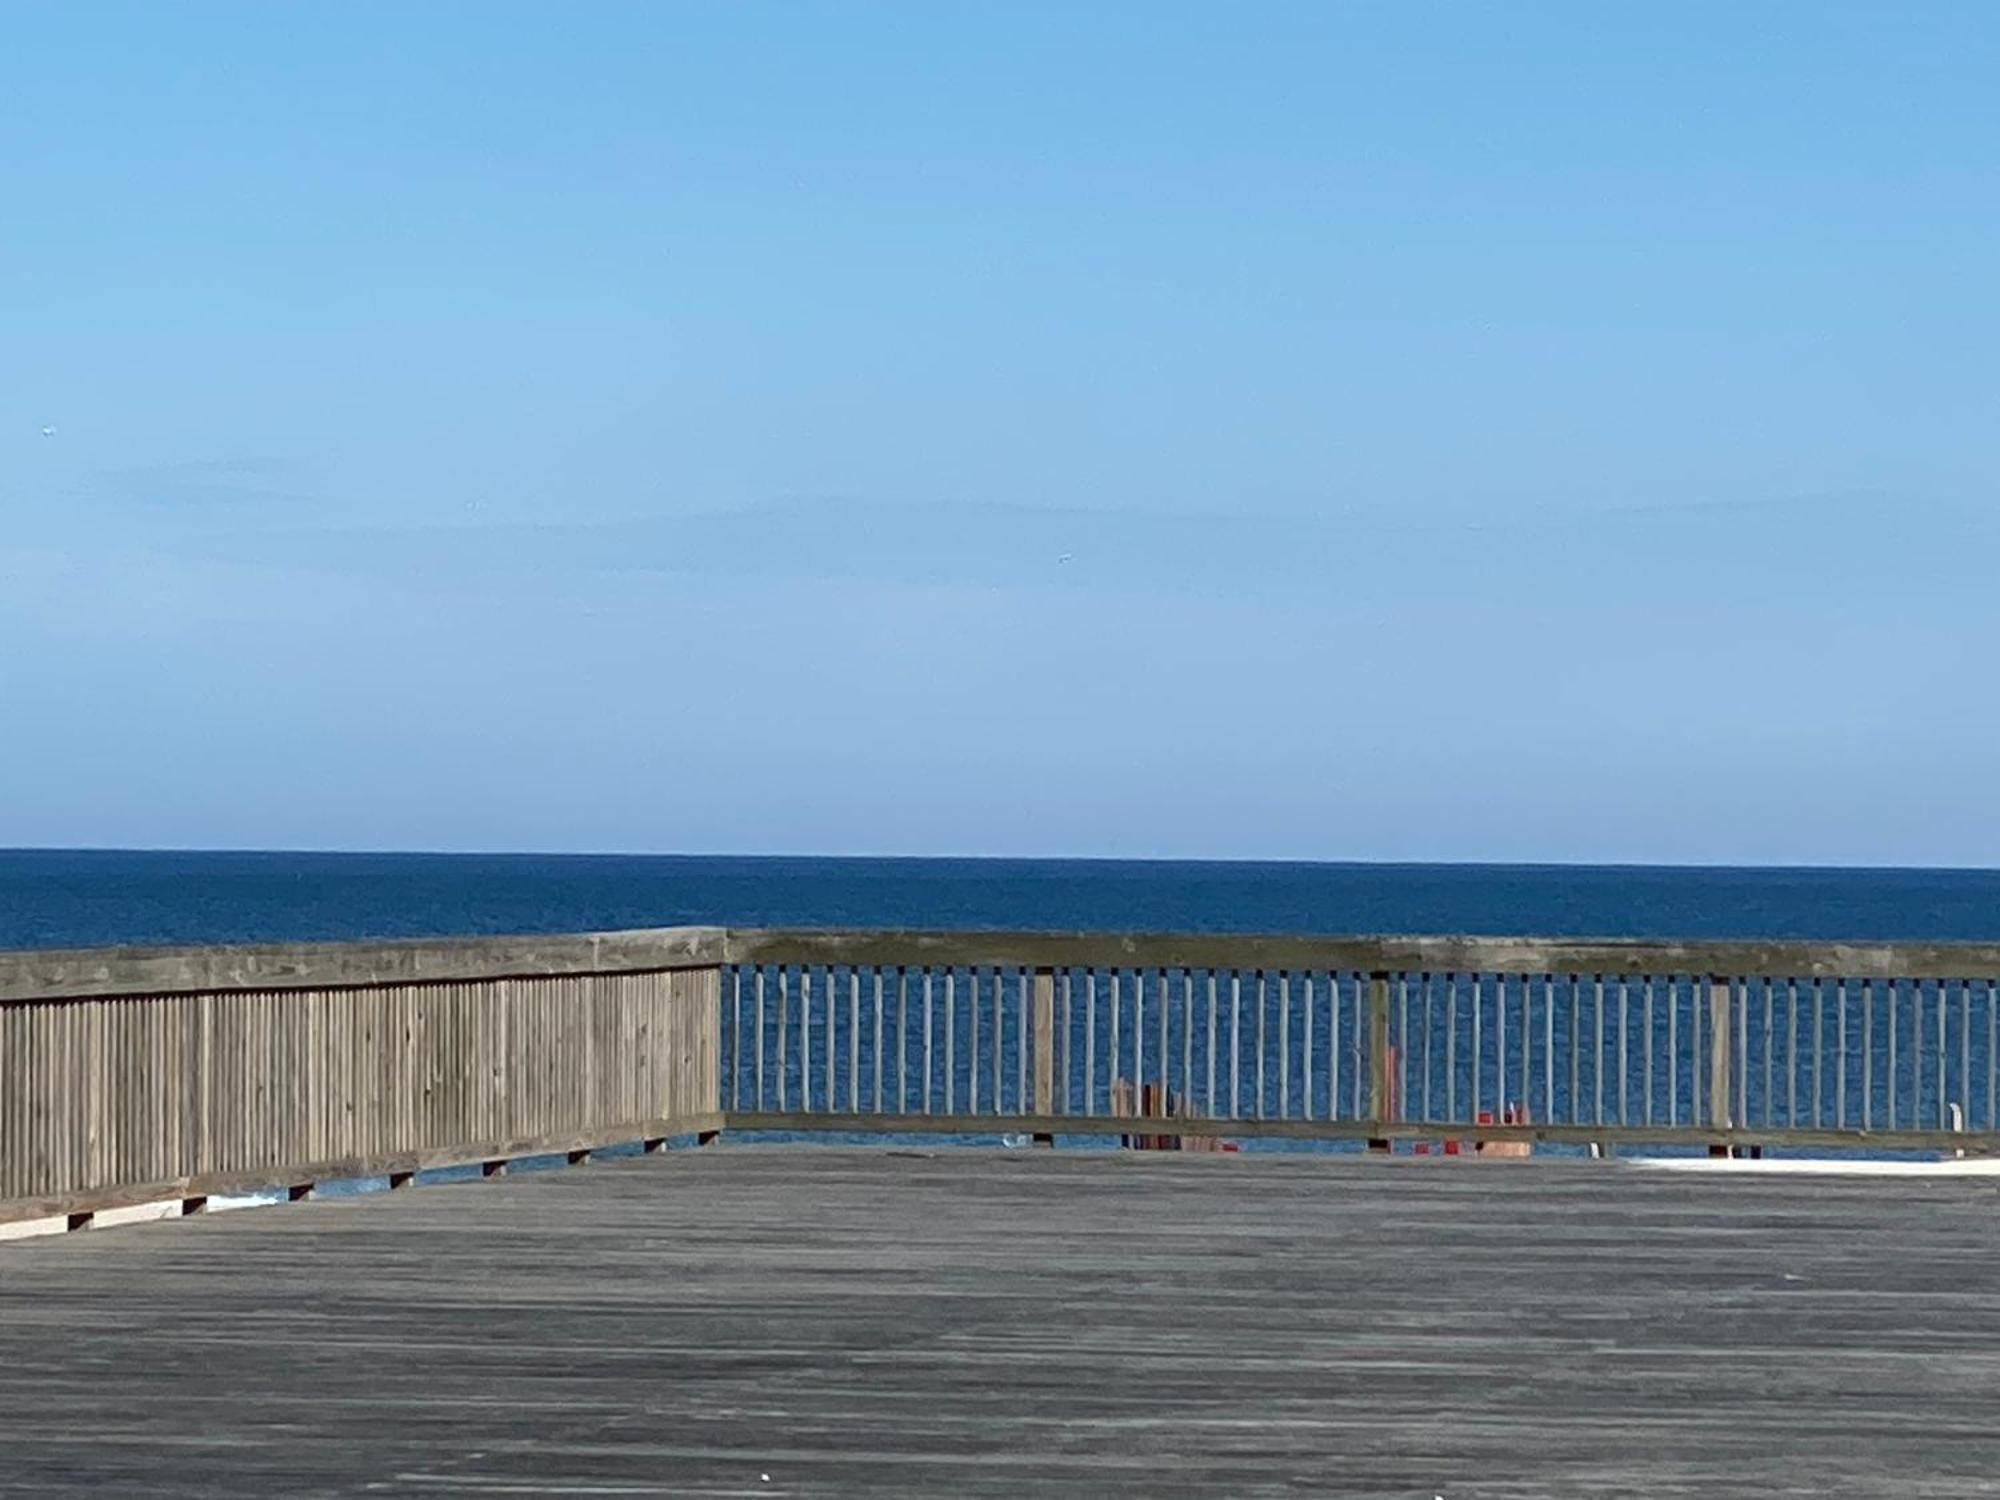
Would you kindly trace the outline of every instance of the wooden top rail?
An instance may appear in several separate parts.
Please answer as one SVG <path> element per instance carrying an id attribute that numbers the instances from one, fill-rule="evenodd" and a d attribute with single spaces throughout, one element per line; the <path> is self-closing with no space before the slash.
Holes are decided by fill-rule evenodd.
<path id="1" fill-rule="evenodd" d="M 1658 941 L 1487 936 L 1331 936 L 895 931 L 730 930 L 726 944 L 729 960 L 742 963 L 929 967 L 1116 968 L 1224 970 L 1549 974 L 1879 979 L 2000 979 L 2000 943 L 1869 944 L 1780 941 Z"/>
<path id="2" fill-rule="evenodd" d="M 780 929 L 681 927 L 586 934 L 272 945 L 0 951 L 0 1004 L 123 995 L 324 988 L 699 968 L 728 963 L 904 967 L 1125 968 L 1219 970 L 1645 975 L 1874 979 L 2000 979 L 2000 944 L 1659 941 L 1483 936 L 1339 936 Z"/>
<path id="3" fill-rule="evenodd" d="M 281 990 L 307 990 L 524 977 L 626 973 L 711 967 L 725 960 L 725 934 L 717 927 L 681 927 L 576 935 L 550 935 L 276 945 L 0 951 L 0 1004 L 113 996 Z"/>

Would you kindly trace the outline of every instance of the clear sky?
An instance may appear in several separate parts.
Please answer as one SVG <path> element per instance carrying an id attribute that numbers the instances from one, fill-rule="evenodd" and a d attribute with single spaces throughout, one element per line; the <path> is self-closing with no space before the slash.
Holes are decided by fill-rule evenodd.
<path id="1" fill-rule="evenodd" d="M 1061 854 L 1828 863 L 2000 864 L 2000 86 L 2000 9 L 1990 4 L 928 4 L 512 5 L 10 5 L 0 34 L 0 844 Z"/>

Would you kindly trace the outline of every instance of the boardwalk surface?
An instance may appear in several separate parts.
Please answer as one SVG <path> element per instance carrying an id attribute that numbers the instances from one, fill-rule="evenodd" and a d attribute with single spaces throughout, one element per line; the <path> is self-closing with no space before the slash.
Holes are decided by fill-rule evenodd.
<path id="1" fill-rule="evenodd" d="M 212 1495 L 1261 1495 L 1966 1495 L 1992 1492 L 2000 1461 L 2000 1195 L 1989 1183 L 1666 1178 L 1608 1166 L 953 1152 L 723 1149 L 0 1246 L 0 1493 Z"/>

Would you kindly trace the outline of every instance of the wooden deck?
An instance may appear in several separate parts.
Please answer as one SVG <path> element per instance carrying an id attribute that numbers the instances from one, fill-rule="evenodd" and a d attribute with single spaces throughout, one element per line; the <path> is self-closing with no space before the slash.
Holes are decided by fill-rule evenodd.
<path id="1" fill-rule="evenodd" d="M 940 1150 L 933 1153 L 724 1147 L 562 1171 L 0 1245 L 0 1492 L 189 1495 L 1072 1495 L 1258 1494 L 1434 1496 L 1988 1493 L 2000 1466 L 2000 1195 L 1986 1182 L 1657 1177 L 1614 1166 Z"/>

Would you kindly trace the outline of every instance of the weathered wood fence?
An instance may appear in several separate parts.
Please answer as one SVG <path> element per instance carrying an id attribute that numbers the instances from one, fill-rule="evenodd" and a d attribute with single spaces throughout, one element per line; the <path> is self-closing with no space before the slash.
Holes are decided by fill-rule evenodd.
<path id="1" fill-rule="evenodd" d="M 722 934 L 699 929 L 582 937 L 79 953 L 0 953 L 0 1220 L 91 1212 L 175 1196 L 191 1205 L 232 1190 L 283 1187 L 300 1195 L 315 1181 L 385 1175 L 399 1183 L 421 1169 L 719 1130 L 718 1000 Z"/>
<path id="2" fill-rule="evenodd" d="M 737 1129 L 793 1132 L 1125 1135 L 1137 1106 L 1155 1137 L 1529 1140 L 1570 1145 L 2000 1150 L 2000 946 L 1592 942 L 1486 938 L 1360 938 L 686 930 L 570 937 L 143 951 L 0 953 L 0 1219 L 93 1212 L 120 1204 L 374 1175 L 402 1181 L 421 1168 Z"/>

